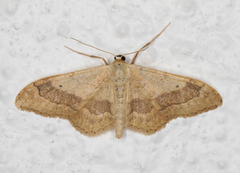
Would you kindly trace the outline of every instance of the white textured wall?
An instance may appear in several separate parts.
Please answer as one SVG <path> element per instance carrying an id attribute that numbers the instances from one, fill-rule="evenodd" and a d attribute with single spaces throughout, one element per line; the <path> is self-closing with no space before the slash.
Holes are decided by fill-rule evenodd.
<path id="1" fill-rule="evenodd" d="M 97 0 L 87 1 L 81 0 L 43 0 L 39 1 L 23 0 L 0 0 L 0 173 L 53 173 L 57 172 L 70 173 L 136 173 L 140 172 L 155 173 L 240 173 L 240 92 L 240 50 L 240 1 L 234 0 L 223 1 L 215 0 L 208 1 L 180 0 L 164 0 L 160 1 L 132 0 L 113 1 Z M 67 45 L 81 52 L 102 56 L 111 64 L 113 57 L 86 47 L 68 38 L 73 37 L 90 44 L 117 54 L 124 53 L 137 50 L 155 36 L 169 22 L 173 22 L 154 44 L 137 59 L 136 64 L 190 77 L 204 81 L 216 89 L 223 98 L 223 106 L 217 109 L 188 119 L 180 118 L 172 121 L 161 131 L 151 136 L 147 136 L 126 130 L 122 139 L 115 139 L 115 131 L 110 131 L 100 136 L 93 138 L 86 137 L 75 130 L 66 120 L 45 118 L 35 114 L 21 111 L 14 106 L 14 98 L 22 88 L 31 82 L 40 78 L 97 66 L 103 65 L 103 61 L 78 55 L 63 47 Z M 127 62 L 131 61 L 132 56 L 127 56 Z"/>

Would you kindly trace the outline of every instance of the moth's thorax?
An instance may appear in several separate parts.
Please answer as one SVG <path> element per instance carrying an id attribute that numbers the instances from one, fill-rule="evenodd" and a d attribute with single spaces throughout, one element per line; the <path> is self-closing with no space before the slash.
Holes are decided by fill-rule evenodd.
<path id="1" fill-rule="evenodd" d="M 125 125 L 126 119 L 125 121 L 126 118 L 127 92 L 128 81 L 129 77 L 129 73 L 128 64 L 121 60 L 115 60 L 111 65 L 111 78 L 113 86 L 114 96 L 114 114 L 115 118 L 116 136 L 117 138 L 121 138 L 122 136 L 122 132 Z"/>
<path id="2" fill-rule="evenodd" d="M 129 73 L 128 64 L 123 61 L 119 60 L 115 60 L 111 65 L 111 79 L 113 83 L 114 86 L 114 90 L 116 94 L 116 103 L 119 104 L 124 104 L 124 99 L 126 87 L 127 82 L 128 84 Z"/>
<path id="3" fill-rule="evenodd" d="M 115 60 L 111 65 L 111 67 L 112 79 L 125 78 L 127 78 L 129 76 L 129 72 L 127 66 L 128 68 L 128 64 L 121 60 Z"/>

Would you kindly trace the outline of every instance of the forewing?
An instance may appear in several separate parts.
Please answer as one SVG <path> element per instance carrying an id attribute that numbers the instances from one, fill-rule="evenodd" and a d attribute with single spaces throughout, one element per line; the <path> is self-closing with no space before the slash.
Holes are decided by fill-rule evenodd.
<path id="1" fill-rule="evenodd" d="M 87 124 L 91 125 L 91 122 L 94 126 L 94 118 L 100 120 L 106 124 L 98 124 L 98 129 L 104 128 L 112 124 L 111 113 L 104 113 L 103 109 L 106 110 L 111 110 L 111 100 L 110 95 L 106 95 L 99 100 L 99 92 L 105 91 L 108 89 L 110 90 L 108 79 L 110 78 L 110 73 L 109 66 L 100 66 L 93 68 L 60 75 L 58 75 L 41 79 L 34 82 L 25 87 L 17 96 L 15 102 L 16 107 L 27 111 L 34 112 L 41 115 L 49 117 L 58 117 L 68 119 L 75 128 L 77 127 L 79 131 L 82 129 L 86 128 Z M 100 116 L 104 117 L 103 120 L 102 121 Z M 97 107 L 93 110 L 94 105 Z M 82 121 L 77 121 L 77 119 Z"/>
<path id="2" fill-rule="evenodd" d="M 129 95 L 128 113 L 127 120 L 127 124 L 130 129 L 139 131 L 147 134 L 151 134 L 156 132 L 165 127 L 166 124 L 173 119 L 180 117 L 185 117 L 183 118 L 194 116 L 200 113 L 208 111 L 216 108 L 222 104 L 222 99 L 218 92 L 208 85 L 198 80 L 168 73 L 148 68 L 135 65 L 129 65 L 130 72 Z"/>

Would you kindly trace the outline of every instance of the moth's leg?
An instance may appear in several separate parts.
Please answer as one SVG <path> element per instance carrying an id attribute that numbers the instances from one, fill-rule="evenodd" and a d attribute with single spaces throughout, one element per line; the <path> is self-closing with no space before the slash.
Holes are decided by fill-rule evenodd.
<path id="1" fill-rule="evenodd" d="M 92 55 L 84 54 L 86 53 L 79 52 L 70 48 L 66 46 L 65 47 L 76 53 L 86 56 L 93 58 L 98 58 L 103 60 L 106 65 L 108 65 L 108 64 L 104 58 Z"/>
<path id="2" fill-rule="evenodd" d="M 149 42 L 136 52 L 136 53 L 131 63 L 131 64 L 135 64 L 134 63 L 140 51 L 142 51 L 148 48 L 149 45 L 158 37 L 162 34 L 165 29 L 169 26 L 171 22 L 168 22 L 170 23 L 166 26 L 165 27 L 161 32 L 157 35 Z"/>

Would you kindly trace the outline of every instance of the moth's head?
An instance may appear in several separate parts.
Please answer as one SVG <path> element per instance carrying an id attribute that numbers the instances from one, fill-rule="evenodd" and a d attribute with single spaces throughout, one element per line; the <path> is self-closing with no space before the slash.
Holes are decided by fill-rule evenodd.
<path id="1" fill-rule="evenodd" d="M 125 61 L 126 57 L 125 59 L 125 56 L 121 55 L 117 55 L 113 58 L 116 60 L 120 60 Z"/>

